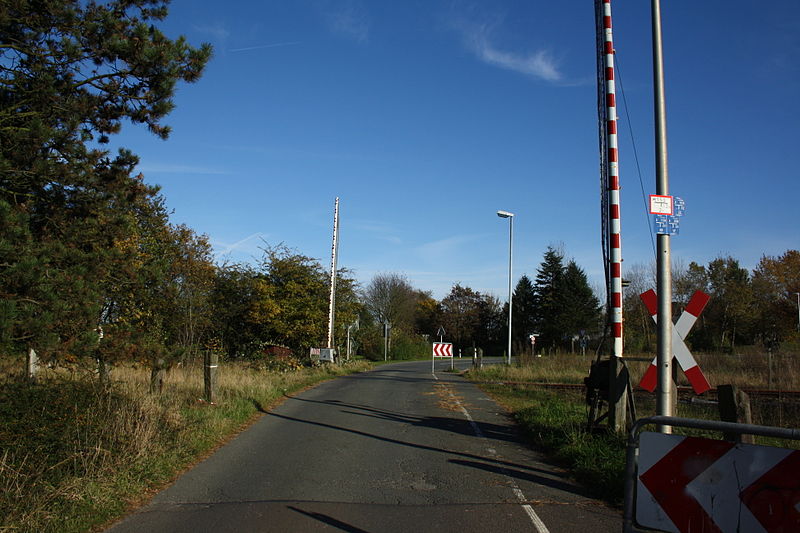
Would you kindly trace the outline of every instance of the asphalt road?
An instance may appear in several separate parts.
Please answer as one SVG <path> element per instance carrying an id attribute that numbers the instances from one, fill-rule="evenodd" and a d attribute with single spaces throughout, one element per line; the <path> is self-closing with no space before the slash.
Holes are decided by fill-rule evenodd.
<path id="1" fill-rule="evenodd" d="M 429 361 L 389 364 L 370 372 L 335 379 L 288 399 L 206 460 L 179 478 L 174 485 L 155 496 L 150 503 L 111 528 L 109 532 L 293 532 L 334 531 L 359 532 L 559 532 L 588 531 L 599 533 L 621 531 L 621 514 L 590 498 L 562 472 L 520 441 L 506 413 L 476 387 L 457 375 L 443 372 L 450 364 L 437 360 L 434 375 Z M 469 361 L 457 359 L 457 366 L 465 367 Z"/>

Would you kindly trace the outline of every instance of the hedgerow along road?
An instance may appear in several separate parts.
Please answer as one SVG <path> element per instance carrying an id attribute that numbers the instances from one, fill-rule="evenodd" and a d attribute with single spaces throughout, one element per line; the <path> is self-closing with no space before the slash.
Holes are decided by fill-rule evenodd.
<path id="1" fill-rule="evenodd" d="M 566 474 L 523 443 L 503 409 L 467 380 L 447 371 L 450 361 L 436 361 L 436 373 L 431 373 L 431 361 L 389 364 L 365 373 L 338 378 L 291 397 L 154 497 L 151 502 L 112 527 L 109 532 L 295 532 L 318 531 L 376 532 L 567 532 L 588 530 L 599 533 L 621 530 L 620 513 L 589 497 Z M 456 359 L 456 367 L 466 367 L 470 361 Z"/>

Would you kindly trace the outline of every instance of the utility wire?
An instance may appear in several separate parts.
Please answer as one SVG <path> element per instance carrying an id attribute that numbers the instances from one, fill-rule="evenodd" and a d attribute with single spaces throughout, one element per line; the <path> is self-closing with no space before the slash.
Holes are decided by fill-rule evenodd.
<path id="1" fill-rule="evenodd" d="M 623 85 L 619 57 L 615 52 L 614 58 L 616 70 L 625 109 L 625 112 L 637 170 L 641 191 L 644 208 L 645 217 L 647 221 L 653 253 L 655 258 L 657 255 L 654 236 L 654 232 L 649 215 L 648 203 L 644 187 L 641 169 L 630 117 L 629 109 Z"/>

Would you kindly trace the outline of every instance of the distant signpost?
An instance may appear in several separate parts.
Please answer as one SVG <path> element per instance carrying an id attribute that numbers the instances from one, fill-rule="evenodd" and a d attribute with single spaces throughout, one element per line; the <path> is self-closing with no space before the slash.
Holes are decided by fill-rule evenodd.
<path id="1" fill-rule="evenodd" d="M 452 343 L 434 342 L 432 346 L 432 374 L 434 371 L 434 366 L 435 358 L 450 358 L 451 362 L 451 369 L 453 366 L 453 347 Z"/>

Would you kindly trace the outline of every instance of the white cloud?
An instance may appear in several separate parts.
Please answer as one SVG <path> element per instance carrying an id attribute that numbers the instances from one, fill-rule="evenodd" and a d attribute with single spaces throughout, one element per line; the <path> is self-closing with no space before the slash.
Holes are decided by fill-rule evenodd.
<path id="1" fill-rule="evenodd" d="M 462 20 L 454 26 L 462 33 L 465 44 L 475 55 L 478 59 L 488 64 L 501 68 L 517 72 L 553 83 L 562 81 L 563 77 L 558 68 L 558 63 L 549 50 L 541 49 L 536 51 L 523 53 L 501 50 L 493 43 L 491 38 L 493 26 L 470 23 Z"/>
<path id="2" fill-rule="evenodd" d="M 261 45 L 246 47 L 231 49 L 227 51 L 232 53 L 248 51 L 265 49 L 270 48 L 281 47 L 293 45 L 300 44 L 300 41 L 294 41 L 290 42 L 286 42 L 276 43 Z"/>
<path id="3" fill-rule="evenodd" d="M 226 175 L 231 173 L 229 171 L 206 167 L 176 164 L 157 164 L 138 165 L 137 170 L 146 174 L 150 173 L 157 174 L 172 174 L 217 175 Z"/>
<path id="4" fill-rule="evenodd" d="M 482 235 L 474 234 L 476 235 L 458 235 L 422 244 L 414 249 L 414 253 L 422 260 L 431 264 L 440 264 L 444 261 L 450 261 L 466 256 L 470 250 L 470 244 L 480 239 Z"/>
<path id="5" fill-rule="evenodd" d="M 367 220 L 362 219 L 352 221 L 349 225 L 352 229 L 370 234 L 376 238 L 390 243 L 396 245 L 402 244 L 402 239 L 397 235 L 398 231 L 396 227 L 381 221 Z"/>
<path id="6" fill-rule="evenodd" d="M 328 12 L 325 16 L 329 29 L 333 32 L 363 44 L 368 42 L 370 26 L 368 18 L 362 5 L 353 1 L 349 1 L 341 4 L 337 3 L 337 10 Z"/>
<path id="7" fill-rule="evenodd" d="M 210 35 L 217 43 L 225 43 L 230 35 L 230 31 L 225 28 L 221 23 L 218 23 L 213 25 L 195 25 L 194 30 L 200 33 Z"/>
<path id="8" fill-rule="evenodd" d="M 234 243 L 226 243 L 221 241 L 217 241 L 212 239 L 211 243 L 215 250 L 214 254 L 217 260 L 232 259 L 235 254 L 238 257 L 245 257 L 252 258 L 259 250 L 259 245 L 263 243 L 269 235 L 258 231 Z"/>

